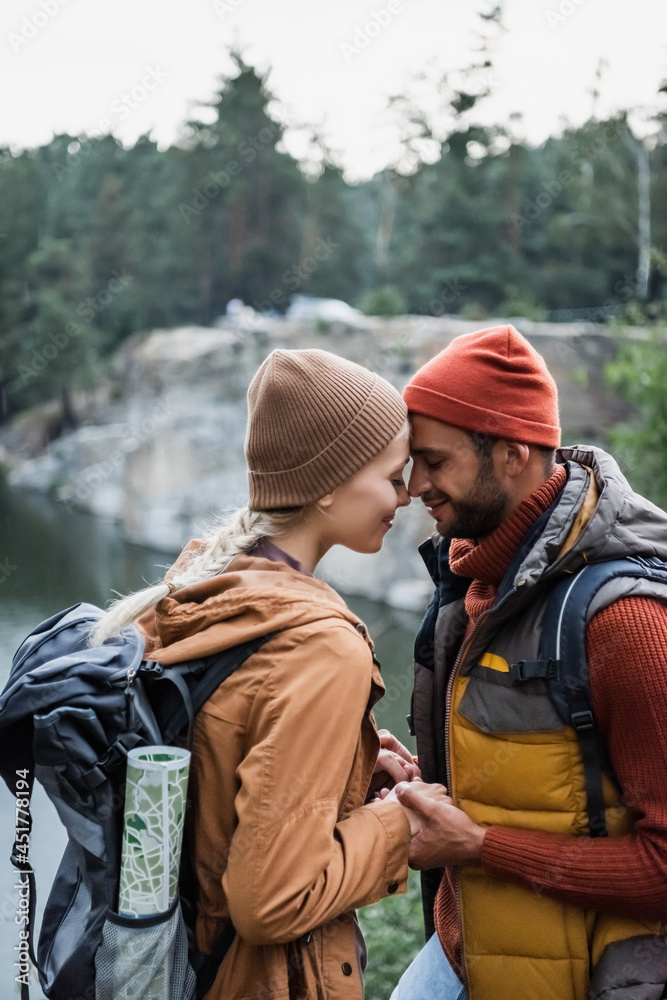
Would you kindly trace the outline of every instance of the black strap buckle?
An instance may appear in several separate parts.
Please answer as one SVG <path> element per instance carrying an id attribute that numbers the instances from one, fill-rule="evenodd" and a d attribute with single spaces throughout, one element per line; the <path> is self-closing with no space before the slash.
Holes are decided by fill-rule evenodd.
<path id="1" fill-rule="evenodd" d="M 111 773 L 125 762 L 129 752 L 142 742 L 141 738 L 136 734 L 127 732 L 120 735 L 90 770 L 81 775 L 82 779 L 86 786 L 92 791 L 105 781 Z"/>
<path id="2" fill-rule="evenodd" d="M 513 683 L 517 684 L 536 679 L 551 680 L 557 679 L 559 675 L 560 660 L 549 659 L 547 660 L 520 660 L 510 666 L 509 672 Z"/>
<path id="3" fill-rule="evenodd" d="M 581 710 L 583 711 L 572 712 L 571 717 L 573 726 L 577 733 L 588 733 L 594 731 L 594 720 L 592 712 L 589 710 Z"/>

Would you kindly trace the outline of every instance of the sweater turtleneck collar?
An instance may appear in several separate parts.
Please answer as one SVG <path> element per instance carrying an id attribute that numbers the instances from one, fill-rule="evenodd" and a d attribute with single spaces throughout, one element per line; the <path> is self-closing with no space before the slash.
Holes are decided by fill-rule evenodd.
<path id="1" fill-rule="evenodd" d="M 494 602 L 498 587 L 513 559 L 521 542 L 540 515 L 545 512 L 558 497 L 564 488 L 567 480 L 567 474 L 564 466 L 557 466 L 552 476 L 520 504 L 507 520 L 488 536 L 479 541 L 472 539 L 453 539 L 450 544 L 449 555 L 450 570 L 457 575 L 473 578 L 466 597 L 466 609 L 472 622 Z"/>

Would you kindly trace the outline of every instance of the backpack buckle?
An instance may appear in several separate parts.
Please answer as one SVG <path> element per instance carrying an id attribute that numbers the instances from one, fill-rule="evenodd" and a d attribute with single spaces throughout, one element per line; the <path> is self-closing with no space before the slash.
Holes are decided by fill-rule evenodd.
<path id="1" fill-rule="evenodd" d="M 138 669 L 142 675 L 154 676 L 159 677 L 163 675 L 164 671 L 164 667 L 159 662 L 147 660 L 141 663 Z"/>
<path id="2" fill-rule="evenodd" d="M 137 734 L 131 733 L 126 733 L 120 735 L 91 769 L 81 775 L 82 780 L 92 792 L 107 779 L 111 773 L 126 761 L 128 752 L 143 742 Z"/>
<path id="3" fill-rule="evenodd" d="M 549 659 L 545 660 L 520 660 L 510 666 L 509 672 L 512 683 L 517 684 L 536 679 L 551 680 L 557 679 L 559 675 L 560 660 L 556 659 Z"/>
<path id="4" fill-rule="evenodd" d="M 571 720 L 574 728 L 577 733 L 584 733 L 592 731 L 594 728 L 594 720 L 592 711 L 588 710 L 584 710 L 571 713 Z"/>

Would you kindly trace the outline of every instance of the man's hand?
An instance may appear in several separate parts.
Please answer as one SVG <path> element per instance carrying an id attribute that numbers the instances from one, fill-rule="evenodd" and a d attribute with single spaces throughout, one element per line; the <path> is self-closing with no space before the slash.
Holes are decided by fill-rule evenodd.
<path id="1" fill-rule="evenodd" d="M 390 790 L 384 788 L 376 797 L 384 801 L 391 801 L 395 802 L 401 807 L 409 822 L 410 826 L 410 835 L 412 839 L 421 830 L 422 824 L 421 816 L 416 812 L 410 809 L 405 805 L 399 802 L 396 792 L 396 786 Z M 421 783 L 421 778 L 416 780 Z"/>
<path id="2" fill-rule="evenodd" d="M 456 865 L 463 865 L 479 863 L 485 828 L 477 825 L 461 810 L 454 805 L 443 785 L 416 782 L 411 784 L 401 783 L 396 786 L 395 793 L 400 803 L 421 819 L 421 827 L 412 837 L 409 847 L 409 858 L 410 866 L 417 869 L 439 868 Z"/>
<path id="3" fill-rule="evenodd" d="M 421 773 L 417 764 L 417 760 L 388 730 L 379 730 L 380 747 L 369 792 L 369 798 L 372 798 L 382 790 L 389 790 L 398 782 L 412 781 L 421 777 Z"/>

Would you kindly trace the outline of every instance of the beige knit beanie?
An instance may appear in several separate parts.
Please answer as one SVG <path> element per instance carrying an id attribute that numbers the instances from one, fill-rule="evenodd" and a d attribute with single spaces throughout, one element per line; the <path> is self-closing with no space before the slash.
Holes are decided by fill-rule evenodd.
<path id="1" fill-rule="evenodd" d="M 306 505 L 331 492 L 363 467 L 391 442 L 407 421 L 407 408 L 400 395 L 386 380 L 361 366 L 323 350 L 274 350 L 260 367 L 248 390 L 248 421 L 245 450 L 249 471 L 249 506 L 253 511 Z"/>

